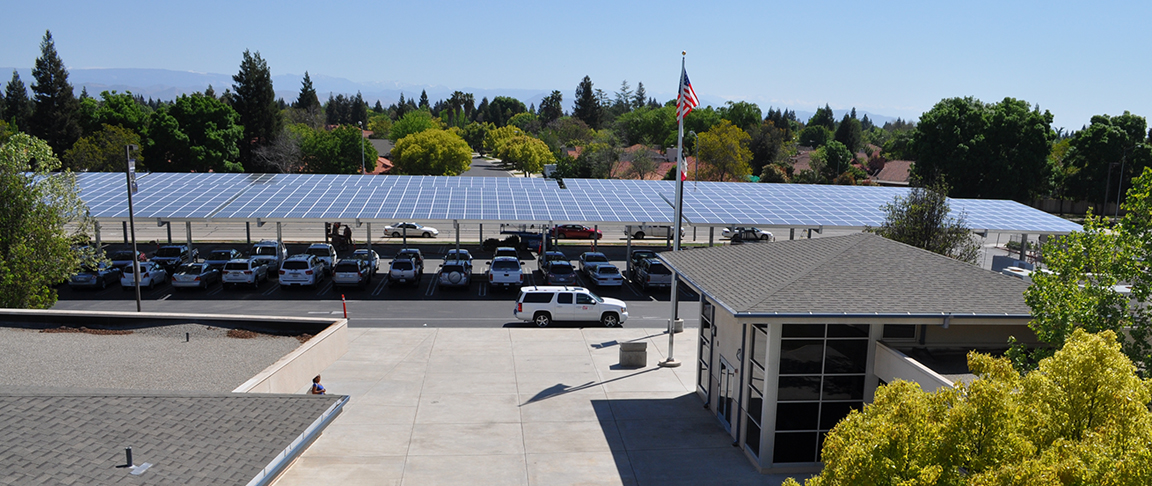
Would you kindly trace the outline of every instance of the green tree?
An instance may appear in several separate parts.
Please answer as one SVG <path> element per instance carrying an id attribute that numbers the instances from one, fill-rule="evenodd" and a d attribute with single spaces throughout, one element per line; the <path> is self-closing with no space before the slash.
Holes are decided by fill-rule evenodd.
<path id="1" fill-rule="evenodd" d="M 632 102 L 632 109 L 638 109 L 642 107 L 646 106 L 647 100 L 647 95 L 646 91 L 642 82 L 638 82 L 637 87 L 634 94 Z"/>
<path id="2" fill-rule="evenodd" d="M 572 116 L 583 122 L 592 129 L 599 129 L 603 115 L 603 109 L 597 97 L 589 76 L 585 76 L 578 85 L 575 92 L 575 102 Z"/>
<path id="3" fill-rule="evenodd" d="M 392 150 L 392 161 L 395 165 L 390 173 L 398 175 L 444 175 L 453 176 L 462 174 L 470 168 L 471 156 L 472 152 L 467 143 L 457 135 L 441 129 L 430 129 L 403 138 L 397 142 Z"/>
<path id="4" fill-rule="evenodd" d="M 367 127 L 368 130 L 373 132 L 370 137 L 378 139 L 389 138 L 393 123 L 390 117 L 385 113 L 375 113 L 375 112 L 369 116 Z"/>
<path id="5" fill-rule="evenodd" d="M 846 114 L 837 129 L 834 136 L 834 140 L 841 143 L 853 154 L 860 150 L 862 146 L 862 130 L 860 121 Z"/>
<path id="6" fill-rule="evenodd" d="M 306 71 L 303 77 L 301 89 L 299 93 L 296 101 L 292 106 L 297 109 L 306 110 L 320 107 L 320 103 L 308 71 Z"/>
<path id="7" fill-rule="evenodd" d="M 792 132 L 786 128 L 779 128 L 773 123 L 766 120 L 751 132 L 750 147 L 753 157 L 750 166 L 754 174 L 759 174 L 769 165 L 783 160 L 794 148 L 792 140 Z"/>
<path id="8" fill-rule="evenodd" d="M 72 251 L 71 245 L 87 242 L 91 223 L 86 206 L 80 198 L 75 176 L 69 170 L 59 171 L 60 164 L 47 142 L 19 132 L 0 145 L 0 308 L 51 308 L 58 298 L 54 287 L 79 269 L 82 262 L 95 260 L 96 256 L 94 249 Z"/>
<path id="9" fill-rule="evenodd" d="M 392 125 L 389 137 L 393 142 L 397 142 L 406 136 L 427 130 L 441 128 L 439 124 L 434 120 L 429 112 L 424 110 L 415 110 L 407 113 Z"/>
<path id="10" fill-rule="evenodd" d="M 542 128 L 541 122 L 535 114 L 528 112 L 524 112 L 516 115 L 509 119 L 507 123 L 508 126 L 514 126 L 519 128 L 527 133 L 537 134 Z"/>
<path id="11" fill-rule="evenodd" d="M 833 139 L 833 133 L 828 129 L 821 125 L 808 125 L 799 134 L 798 139 L 798 143 L 802 146 L 817 148 L 821 147 Z"/>
<path id="12" fill-rule="evenodd" d="M 332 130 L 314 130 L 302 139 L 300 148 L 305 172 L 317 174 L 359 174 L 363 163 L 365 167 L 373 167 L 378 156 L 378 152 L 368 140 L 364 138 L 360 129 L 350 125 L 343 125 Z"/>
<path id="13" fill-rule="evenodd" d="M 137 100 L 131 92 L 119 93 L 115 91 L 104 91 L 100 93 L 101 101 L 94 113 L 93 121 L 100 129 L 105 125 L 116 125 L 141 135 L 146 135 L 149 116 L 152 110 Z"/>
<path id="14" fill-rule="evenodd" d="M 17 129 L 22 130 L 28 130 L 28 121 L 32 113 L 32 104 L 28 97 L 27 89 L 19 76 L 17 71 L 13 70 L 12 78 L 6 85 L 4 96 L 6 101 L 3 114 L 3 118 Z"/>
<path id="15" fill-rule="evenodd" d="M 244 172 L 244 167 L 238 162 L 239 154 L 238 143 L 244 135 L 243 128 L 237 124 L 240 115 L 222 101 L 196 93 L 192 95 L 181 95 L 171 106 L 163 106 L 152 114 L 149 121 L 150 133 L 149 142 L 144 151 L 148 162 L 147 170 L 183 172 L 187 171 L 198 172 Z"/>
<path id="16" fill-rule="evenodd" d="M 836 124 L 833 112 L 827 104 L 822 108 L 818 108 L 815 114 L 811 117 L 806 125 L 809 126 L 820 126 L 825 128 L 831 132 L 836 129 Z"/>
<path id="17" fill-rule="evenodd" d="M 555 158 L 545 143 L 527 135 L 516 135 L 503 142 L 496 151 L 495 155 L 507 164 L 524 173 L 526 178 L 533 173 L 541 173 L 546 165 L 554 162 Z"/>
<path id="18" fill-rule="evenodd" d="M 253 54 L 248 50 L 244 50 L 239 72 L 232 76 L 234 83 L 232 90 L 232 106 L 239 115 L 239 122 L 243 129 L 243 138 L 240 142 L 240 162 L 243 167 L 252 163 L 255 148 L 268 143 L 274 137 L 280 133 L 283 123 L 277 103 L 269 68 L 258 51 Z"/>
<path id="19" fill-rule="evenodd" d="M 65 167 L 71 170 L 78 171 L 109 172 L 122 171 L 126 169 L 126 145 L 132 145 L 141 146 L 141 137 L 131 130 L 118 125 L 103 124 L 101 129 L 89 136 L 83 137 L 64 153 L 63 160 Z M 143 167 L 144 161 L 144 155 L 140 154 L 135 157 L 139 166 Z"/>
<path id="20" fill-rule="evenodd" d="M 738 102 L 728 101 L 725 106 L 718 110 L 721 119 L 727 120 L 736 126 L 750 133 L 762 124 L 762 113 L 759 107 L 755 104 L 742 101 Z"/>
<path id="21" fill-rule="evenodd" d="M 698 162 L 700 166 L 700 180 L 717 181 L 745 181 L 751 173 L 750 163 L 752 159 L 752 154 L 749 148 L 751 137 L 744 131 L 727 120 L 721 120 L 719 124 L 707 131 L 698 134 Z"/>
<path id="22" fill-rule="evenodd" d="M 542 100 L 539 110 L 539 117 L 542 124 L 547 125 L 563 116 L 562 93 L 555 89 L 553 92 Z"/>
<path id="23" fill-rule="evenodd" d="M 630 161 L 629 175 L 633 176 L 637 179 L 642 180 L 646 179 L 658 169 L 657 165 L 651 156 L 647 147 L 641 147 L 636 153 L 630 156 Z"/>
<path id="24" fill-rule="evenodd" d="M 970 229 L 967 225 L 966 214 L 962 213 L 955 217 L 951 216 L 947 198 L 948 188 L 943 182 L 937 182 L 927 187 L 913 187 L 906 196 L 897 196 L 894 201 L 883 206 L 885 221 L 878 227 L 865 230 L 890 239 L 973 264 L 977 262 L 980 247 L 973 237 Z"/>
<path id="25" fill-rule="evenodd" d="M 912 171 L 923 180 L 946 179 L 952 186 L 952 197 L 1028 200 L 1047 191 L 1050 175 L 1048 158 L 1055 135 L 1050 127 L 1052 116 L 1049 112 L 1042 113 L 1024 101 L 1007 98 L 998 103 L 986 104 L 970 97 L 944 99 L 922 116 L 911 141 L 911 151 L 916 162 Z"/>
<path id="26" fill-rule="evenodd" d="M 483 143 L 483 147 L 486 152 L 494 154 L 500 147 L 504 143 L 516 136 L 526 134 L 519 127 L 513 126 L 503 126 L 505 127 L 495 128 L 487 130 Z"/>
<path id="27" fill-rule="evenodd" d="M 1152 144 L 1146 137 L 1147 124 L 1144 118 L 1127 112 L 1119 116 L 1099 115 L 1092 117 L 1090 125 L 1073 136 L 1068 142 L 1068 148 L 1062 164 L 1068 168 L 1067 193 L 1078 200 L 1100 201 L 1102 207 L 1115 198 L 1118 192 L 1125 192 L 1125 183 L 1141 173 L 1145 167 L 1152 166 Z"/>
<path id="28" fill-rule="evenodd" d="M 616 130 L 626 145 L 642 144 L 649 145 L 664 143 L 670 136 L 675 137 L 677 129 L 674 106 L 667 106 L 656 108 L 644 106 L 617 117 L 614 123 Z"/>
<path id="29" fill-rule="evenodd" d="M 418 106 L 418 108 L 423 109 L 428 109 L 430 108 L 429 104 L 429 100 L 427 95 L 426 90 L 422 90 Z"/>
<path id="30" fill-rule="evenodd" d="M 68 81 L 68 74 L 63 62 L 58 55 L 50 31 L 46 32 L 40 45 L 41 56 L 36 59 L 32 74 L 34 81 L 31 87 L 33 94 L 33 111 L 29 123 L 30 132 L 48 143 L 56 153 L 62 153 L 74 143 L 81 135 L 79 104 L 73 93 L 73 87 Z"/>
<path id="31" fill-rule="evenodd" d="M 579 119 L 572 117 L 563 117 L 548 125 L 547 129 L 555 134 L 560 144 L 567 146 L 577 146 L 592 141 L 595 132 L 589 126 Z"/>
<path id="32" fill-rule="evenodd" d="M 502 127 L 506 125 L 508 121 L 518 114 L 526 112 L 527 108 L 522 102 L 514 98 L 503 96 L 497 96 L 488 104 L 486 120 L 498 127 Z"/>
<path id="33" fill-rule="evenodd" d="M 621 153 L 618 147 L 609 140 L 598 140 L 584 146 L 580 156 L 576 159 L 577 172 L 582 177 L 605 179 L 613 178 L 620 161 Z"/>
<path id="34" fill-rule="evenodd" d="M 852 152 L 840 142 L 833 140 L 814 151 L 811 157 L 815 158 L 819 157 L 823 164 L 822 177 L 828 180 L 834 179 L 839 175 L 850 169 L 851 165 L 855 158 Z"/>
<path id="35" fill-rule="evenodd" d="M 484 141 L 489 131 L 495 129 L 495 126 L 490 123 L 471 122 L 460 130 L 459 134 L 468 144 L 471 149 L 477 153 L 481 152 L 484 148 Z"/>

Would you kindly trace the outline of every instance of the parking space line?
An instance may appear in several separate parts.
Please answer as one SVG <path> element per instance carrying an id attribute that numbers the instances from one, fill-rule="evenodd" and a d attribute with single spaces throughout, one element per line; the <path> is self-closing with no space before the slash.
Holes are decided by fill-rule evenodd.
<path id="1" fill-rule="evenodd" d="M 333 284 L 331 280 L 330 280 L 326 282 L 326 284 L 315 294 L 319 296 L 326 294 L 329 290 L 331 290 L 333 286 Z"/>
<path id="2" fill-rule="evenodd" d="M 279 281 L 276 285 L 272 286 L 267 290 L 263 292 L 262 293 L 263 296 L 268 296 L 270 295 L 277 290 L 280 286 Z"/>
<path id="3" fill-rule="evenodd" d="M 438 282 L 438 277 L 434 274 L 432 279 L 431 279 L 424 295 L 426 296 L 430 296 L 434 295 L 435 288 L 437 287 L 436 283 Z"/>
<path id="4" fill-rule="evenodd" d="M 205 294 L 207 296 L 212 296 L 220 293 L 223 289 L 223 284 L 220 285 L 220 286 L 210 291 Z"/>
<path id="5" fill-rule="evenodd" d="M 387 276 L 380 281 L 380 282 L 375 288 L 371 294 L 373 296 L 377 296 L 381 294 L 383 290 L 388 284 L 388 280 Z"/>
<path id="6" fill-rule="evenodd" d="M 156 300 L 162 301 L 166 300 L 172 296 L 171 292 L 161 297 Z"/>
<path id="7" fill-rule="evenodd" d="M 488 284 L 486 280 L 486 279 L 481 282 L 479 286 L 478 295 L 479 297 L 483 297 L 487 295 L 488 291 Z"/>

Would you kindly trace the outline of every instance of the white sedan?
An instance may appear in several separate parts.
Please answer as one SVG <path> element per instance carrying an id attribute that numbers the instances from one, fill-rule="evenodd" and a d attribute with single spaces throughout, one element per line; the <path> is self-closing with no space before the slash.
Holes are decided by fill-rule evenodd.
<path id="1" fill-rule="evenodd" d="M 438 236 L 439 232 L 436 228 L 421 225 L 416 223 L 405 222 L 402 222 L 387 226 L 384 229 L 384 236 L 401 237 L 406 235 L 414 237 L 418 236 L 428 238 L 434 237 Z"/>
<path id="2" fill-rule="evenodd" d="M 616 266 L 607 263 L 594 266 L 587 272 L 591 280 L 598 286 L 621 286 L 624 282 L 621 274 Z"/>
<path id="3" fill-rule="evenodd" d="M 162 266 L 150 261 L 139 263 L 141 273 L 140 280 L 140 285 L 151 289 L 158 283 L 164 283 L 167 279 L 167 272 Z M 133 265 L 130 264 L 124 268 L 120 283 L 123 289 L 127 290 L 135 287 L 135 281 L 133 271 Z"/>
<path id="4" fill-rule="evenodd" d="M 774 236 L 769 232 L 753 227 L 737 227 L 733 228 L 724 228 L 722 231 L 721 237 L 730 239 L 737 235 L 744 240 L 755 240 L 774 241 Z"/>

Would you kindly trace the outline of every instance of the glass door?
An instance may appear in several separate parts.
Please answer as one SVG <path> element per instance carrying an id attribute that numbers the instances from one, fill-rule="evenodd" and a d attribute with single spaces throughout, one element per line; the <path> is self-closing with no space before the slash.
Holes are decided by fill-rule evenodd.
<path id="1" fill-rule="evenodd" d="M 732 420 L 735 415 L 735 409 L 738 395 L 738 381 L 735 377 L 736 371 L 727 361 L 723 356 L 721 356 L 718 377 L 718 394 L 717 415 L 727 431 L 731 432 L 731 426 Z"/>

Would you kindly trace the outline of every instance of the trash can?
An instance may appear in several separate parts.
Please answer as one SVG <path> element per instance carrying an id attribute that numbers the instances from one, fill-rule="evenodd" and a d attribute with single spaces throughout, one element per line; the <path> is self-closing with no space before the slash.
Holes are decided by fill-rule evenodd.
<path id="1" fill-rule="evenodd" d="M 619 344 L 619 365 L 622 367 L 641 368 L 645 367 L 647 362 L 646 351 L 646 342 L 625 342 Z"/>

